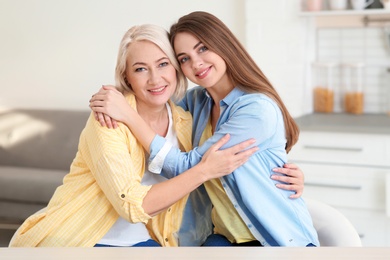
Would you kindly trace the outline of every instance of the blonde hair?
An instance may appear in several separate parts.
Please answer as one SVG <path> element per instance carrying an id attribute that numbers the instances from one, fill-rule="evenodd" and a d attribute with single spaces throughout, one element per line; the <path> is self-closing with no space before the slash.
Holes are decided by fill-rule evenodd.
<path id="1" fill-rule="evenodd" d="M 239 41 L 230 30 L 220 19 L 209 13 L 200 11 L 196 11 L 182 17 L 177 22 L 171 26 L 169 35 L 171 44 L 174 48 L 174 40 L 176 35 L 181 32 L 186 32 L 192 34 L 197 38 L 210 50 L 221 56 L 227 66 L 227 75 L 234 85 L 249 93 L 262 93 L 273 99 L 281 109 L 284 119 L 287 143 L 286 144 L 286 151 L 289 152 L 293 145 L 298 141 L 299 129 L 296 123 L 288 111 L 277 92 L 269 81 Z"/>
<path id="2" fill-rule="evenodd" d="M 127 91 L 133 93 L 131 87 L 127 81 L 126 76 L 128 49 L 129 45 L 134 42 L 144 41 L 148 41 L 158 46 L 167 56 L 173 66 L 176 70 L 177 85 L 174 93 L 172 99 L 176 101 L 182 99 L 188 87 L 188 81 L 182 72 L 168 37 L 168 32 L 163 28 L 159 26 L 150 24 L 145 24 L 143 25 L 133 26 L 126 32 L 121 41 L 118 54 L 115 74 L 115 78 L 117 89 L 123 92 Z"/>

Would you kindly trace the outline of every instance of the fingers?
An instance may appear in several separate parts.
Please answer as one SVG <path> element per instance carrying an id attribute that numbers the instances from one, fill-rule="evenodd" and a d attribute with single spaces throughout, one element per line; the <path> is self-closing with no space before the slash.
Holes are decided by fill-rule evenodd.
<path id="1" fill-rule="evenodd" d="M 110 120 L 112 121 L 113 128 L 117 128 L 118 126 L 118 122 L 114 119 Z"/>
<path id="2" fill-rule="evenodd" d="M 291 191 L 294 191 L 294 194 L 290 195 L 289 198 L 292 199 L 296 199 L 302 196 L 303 190 L 298 188 L 300 187 L 299 186 L 290 184 L 287 184 L 277 183 L 275 186 L 280 189 Z"/>
<path id="3" fill-rule="evenodd" d="M 274 168 L 273 171 L 279 173 L 301 180 L 302 183 L 304 180 L 304 175 L 302 171 L 294 164 L 288 163 L 287 162 L 284 166 L 284 168 L 278 167 L 279 168 Z"/>
<path id="4" fill-rule="evenodd" d="M 212 146 L 214 151 L 215 150 L 219 150 L 223 145 L 227 143 L 230 138 L 230 136 L 231 135 L 227 134 L 225 135 L 219 140 L 214 144 Z"/>
<path id="5" fill-rule="evenodd" d="M 294 177 L 296 173 L 296 171 L 291 170 L 288 168 L 274 168 L 273 171 L 279 173 L 290 176 L 293 176 Z"/>
<path id="6" fill-rule="evenodd" d="M 276 187 L 285 190 L 295 191 L 295 194 L 293 194 L 288 198 L 294 199 L 298 198 L 303 195 L 304 183 L 304 175 L 297 165 L 290 163 L 286 163 L 283 168 L 274 168 L 273 171 L 281 174 L 275 174 L 271 175 L 271 179 L 280 182 L 276 184 Z"/>
<path id="7" fill-rule="evenodd" d="M 275 180 L 286 183 L 295 184 L 300 184 L 301 182 L 301 180 L 300 179 L 296 177 L 292 177 L 292 175 L 284 175 L 274 174 L 270 177 L 274 180 Z"/>
<path id="8" fill-rule="evenodd" d="M 118 127 L 118 122 L 114 119 L 113 119 L 109 116 L 103 113 L 99 112 L 94 112 L 94 116 L 97 121 L 101 124 L 101 126 L 115 129 L 116 128 Z"/>
<path id="9" fill-rule="evenodd" d="M 111 119 L 108 115 L 104 114 L 104 119 L 106 124 L 108 128 L 113 128 L 113 125 Z"/>
<path id="10" fill-rule="evenodd" d="M 228 148 L 231 152 L 235 154 L 243 152 L 248 148 L 255 143 L 255 139 L 251 138 L 252 139 L 249 139 L 240 143 L 229 148 Z"/>
<path id="11" fill-rule="evenodd" d="M 251 156 L 259 150 L 260 149 L 256 146 L 251 148 L 250 148 L 244 151 L 238 152 L 240 153 L 235 153 L 237 162 L 238 162 L 240 166 L 244 164 L 247 160 L 248 161 Z"/>
<path id="12" fill-rule="evenodd" d="M 285 168 L 291 169 L 294 170 L 299 170 L 299 168 L 296 164 L 290 163 L 286 163 L 282 166 Z"/>
<path id="13" fill-rule="evenodd" d="M 101 126 L 104 126 L 102 127 L 106 126 L 105 119 L 104 118 L 104 114 L 102 113 L 97 113 L 99 124 L 100 122 Z"/>
<path id="14" fill-rule="evenodd" d="M 290 199 L 296 199 L 302 196 L 302 192 L 297 192 L 294 194 L 289 196 Z"/>
<path id="15" fill-rule="evenodd" d="M 104 119 L 106 124 L 108 128 L 112 128 L 114 129 L 118 127 L 118 122 L 116 120 L 105 114 L 104 115 Z"/>
<path id="16" fill-rule="evenodd" d="M 105 90 L 113 90 L 117 91 L 118 90 L 114 87 L 116 86 L 110 85 L 102 85 L 102 88 L 100 89 Z"/>

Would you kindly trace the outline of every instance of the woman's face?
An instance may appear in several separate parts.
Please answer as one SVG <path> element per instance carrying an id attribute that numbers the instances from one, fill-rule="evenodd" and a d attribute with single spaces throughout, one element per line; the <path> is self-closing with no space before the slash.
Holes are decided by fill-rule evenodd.
<path id="1" fill-rule="evenodd" d="M 126 66 L 126 78 L 136 96 L 138 105 L 157 106 L 164 105 L 171 97 L 174 93 L 177 85 L 176 71 L 166 54 L 156 45 L 148 41 L 140 41 L 129 44 L 128 51 Z"/>
<path id="2" fill-rule="evenodd" d="M 206 88 L 210 88 L 221 84 L 226 86 L 228 83 L 228 78 L 226 72 L 226 63 L 221 57 L 214 52 L 210 51 L 200 40 L 191 34 L 186 32 L 181 32 L 176 35 L 174 40 L 175 52 L 183 72 L 189 80 L 196 84 Z"/>

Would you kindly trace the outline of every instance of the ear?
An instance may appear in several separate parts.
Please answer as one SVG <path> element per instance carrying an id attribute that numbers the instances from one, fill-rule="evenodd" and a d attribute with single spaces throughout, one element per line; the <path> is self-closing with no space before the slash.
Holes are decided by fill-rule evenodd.
<path id="1" fill-rule="evenodd" d="M 131 89 L 132 89 L 131 84 L 128 82 L 127 77 L 124 77 L 124 80 L 127 86 Z"/>

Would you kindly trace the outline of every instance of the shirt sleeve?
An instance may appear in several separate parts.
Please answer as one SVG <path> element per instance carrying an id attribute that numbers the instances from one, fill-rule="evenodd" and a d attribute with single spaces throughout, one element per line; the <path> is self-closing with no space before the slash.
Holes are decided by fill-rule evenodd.
<path id="1" fill-rule="evenodd" d="M 145 158 L 143 148 L 135 141 L 132 142 L 131 134 L 127 127 L 122 124 L 116 129 L 110 129 L 102 126 L 91 115 L 86 126 L 82 140 L 80 140 L 84 148 L 80 150 L 84 153 L 83 157 L 86 158 L 86 162 L 89 169 L 90 169 L 102 191 L 120 216 L 132 223 L 141 222 L 146 223 L 151 217 L 143 211 L 142 204 L 143 200 L 151 186 L 142 186 L 141 182 L 145 167 Z"/>
<path id="2" fill-rule="evenodd" d="M 182 152 L 178 149 L 172 148 L 167 154 L 163 166 L 162 175 L 168 178 L 176 176 L 197 164 L 208 149 L 226 134 L 230 134 L 230 140 L 220 149 L 225 149 L 239 143 L 252 138 L 256 139 L 256 144 L 260 149 L 259 151 L 267 149 L 276 130 L 277 121 L 282 120 L 279 108 L 270 100 L 266 98 L 262 98 L 257 95 L 247 95 L 241 97 L 229 110 L 222 118 L 223 122 L 217 128 L 212 137 L 207 140 L 204 144 L 186 153 Z M 157 135 L 151 145 L 152 150 L 158 150 L 165 139 Z"/>

